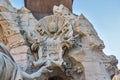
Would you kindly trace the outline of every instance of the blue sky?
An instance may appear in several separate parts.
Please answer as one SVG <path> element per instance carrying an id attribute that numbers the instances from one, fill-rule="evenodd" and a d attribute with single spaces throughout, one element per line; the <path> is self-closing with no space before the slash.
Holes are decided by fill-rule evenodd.
<path id="1" fill-rule="evenodd" d="M 76 14 L 80 15 L 82 12 L 86 17 L 94 26 L 94 27 L 98 33 L 98 34 L 102 40 L 103 40 L 105 44 L 105 48 L 104 50 L 105 54 L 110 55 L 115 55 L 120 62 L 120 45 L 119 47 L 120 43 L 120 0 L 74 0 L 73 7 L 73 12 Z M 12 3 L 12 5 L 18 8 L 21 8 L 19 7 L 24 6 L 24 0 L 10 0 Z M 119 67 L 120 69 L 120 64 L 118 65 Z"/>

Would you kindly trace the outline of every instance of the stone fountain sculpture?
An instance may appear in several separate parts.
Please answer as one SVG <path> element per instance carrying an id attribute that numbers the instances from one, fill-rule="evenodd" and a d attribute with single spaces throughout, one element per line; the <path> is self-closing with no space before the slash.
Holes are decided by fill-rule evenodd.
<path id="1" fill-rule="evenodd" d="M 52 69 L 52 76 L 51 73 L 46 74 L 45 79 L 51 80 L 55 78 L 60 77 L 64 80 L 90 80 L 94 79 L 94 80 L 99 78 L 101 80 L 110 80 L 110 76 L 112 77 L 114 73 L 114 70 L 118 68 L 116 67 L 117 61 L 115 57 L 113 56 L 107 56 L 103 53 L 102 49 L 104 48 L 104 44 L 102 40 L 100 40 L 97 34 L 90 23 L 89 22 L 83 15 L 79 16 L 73 15 L 67 8 L 62 5 L 58 6 L 60 7 L 54 6 L 53 10 L 54 14 L 54 15 L 44 17 L 44 18 L 39 21 L 34 30 L 34 35 L 36 34 L 37 39 L 35 40 L 31 40 L 33 39 L 29 37 L 31 36 L 27 36 L 28 38 L 28 43 L 30 43 L 32 42 L 31 46 L 31 50 L 34 54 L 33 53 L 34 58 L 32 63 L 31 61 L 32 60 L 28 60 L 30 64 L 29 65 L 30 67 L 31 63 L 33 67 L 39 67 L 45 63 L 49 70 L 49 66 L 51 71 Z M 51 62 L 54 63 L 59 70 L 55 69 L 55 67 L 50 68 Z M 95 68 L 97 70 L 91 69 L 91 68 L 96 66 L 100 66 Z M 62 74 L 58 72 L 63 72 Z M 113 65 L 110 63 L 113 62 Z M 91 76 L 94 76 L 92 79 Z M 97 71 L 100 70 L 101 72 Z"/>
<path id="2" fill-rule="evenodd" d="M 48 73 L 49 75 L 49 77 L 47 74 L 46 78 L 50 78 L 56 76 L 62 77 L 66 80 L 66 79 L 70 80 L 75 78 L 78 79 L 84 80 L 85 78 L 84 73 L 84 69 L 81 63 L 80 63 L 76 61 L 71 57 L 69 53 L 72 51 L 74 52 L 74 48 L 75 49 L 81 50 L 80 40 L 82 36 L 82 35 L 76 33 L 73 29 L 72 25 L 70 24 L 69 24 L 68 20 L 61 16 L 53 15 L 51 16 L 46 17 L 42 19 L 41 19 L 35 28 L 35 32 L 38 36 L 37 40 L 34 43 L 34 40 L 32 46 L 31 44 L 31 49 L 34 54 L 33 55 L 35 59 L 33 60 L 36 60 L 31 63 L 29 62 L 31 64 L 35 67 L 39 67 L 45 64 L 47 68 L 53 71 L 51 72 L 55 75 L 50 75 L 52 73 Z M 35 53 L 34 52 L 34 51 L 38 52 L 37 54 Z M 59 69 L 57 72 L 57 67 Z M 72 76 L 74 74 L 77 76 Z M 29 39 L 28 37 L 28 41 L 29 43 Z M 54 65 L 52 64 L 53 62 L 54 64 Z M 29 59 L 28 61 L 30 61 Z M 54 70 L 55 68 L 56 70 Z M 31 40 L 30 41 L 31 43 Z M 36 50 L 37 49 L 39 50 Z M 60 72 L 62 73 L 59 73 Z M 58 74 L 55 74 L 56 73 Z M 62 76 L 59 76 L 60 75 Z"/>
<path id="3" fill-rule="evenodd" d="M 110 56 L 105 55 L 103 51 L 104 47 L 105 47 L 103 41 L 99 38 L 97 33 L 94 29 L 91 23 L 87 20 L 83 14 L 79 16 L 74 14 L 67 8 L 63 5 L 58 6 L 54 6 L 53 11 L 53 15 L 47 16 L 43 18 L 38 21 L 33 17 L 30 11 L 25 8 L 20 9 L 18 10 L 12 7 L 8 0 L 2 0 L 0 3 L 0 16 L 0 42 L 2 42 L 6 45 L 1 44 L 0 51 L 0 65 L 1 63 L 0 69 L 2 73 L 0 73 L 0 79 L 3 80 L 57 80 L 111 80 L 114 75 L 115 75 L 115 71 L 118 71 L 117 64 L 118 62 L 115 56 L 112 55 Z M 10 5 L 9 6 L 8 8 L 5 4 L 4 6 L 2 3 Z M 5 45 L 11 49 L 8 50 L 5 46 Z"/>
<path id="4" fill-rule="evenodd" d="M 41 67 L 38 71 L 33 73 L 34 74 L 29 74 L 24 71 L 19 67 L 10 54 L 8 48 L 2 43 L 0 43 L 0 77 L 1 75 L 0 79 L 3 80 L 22 80 L 27 79 L 28 80 L 32 80 L 38 77 L 40 77 L 41 74 L 46 72 L 50 70 L 45 69 L 47 68 L 45 67 Z"/>

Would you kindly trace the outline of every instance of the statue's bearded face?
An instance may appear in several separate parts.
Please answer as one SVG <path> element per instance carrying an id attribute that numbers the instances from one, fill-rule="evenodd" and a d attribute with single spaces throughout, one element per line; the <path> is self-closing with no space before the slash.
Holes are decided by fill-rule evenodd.
<path id="1" fill-rule="evenodd" d="M 56 23 L 52 22 L 51 22 L 48 27 L 48 31 L 53 34 L 57 32 L 58 28 L 58 25 Z"/>

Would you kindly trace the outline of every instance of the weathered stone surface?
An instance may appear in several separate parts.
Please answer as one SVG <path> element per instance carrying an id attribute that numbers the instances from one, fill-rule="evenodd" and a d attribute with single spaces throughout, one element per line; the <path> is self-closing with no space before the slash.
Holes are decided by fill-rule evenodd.
<path id="1" fill-rule="evenodd" d="M 120 80 L 120 70 L 115 70 L 115 74 L 112 79 L 113 80 Z"/>
<path id="2" fill-rule="evenodd" d="M 25 44 L 24 43 L 24 41 L 21 35 L 19 34 L 21 33 L 19 33 L 13 29 L 12 30 L 12 26 L 11 28 L 10 25 L 6 19 L 1 15 L 0 16 L 1 16 L 0 25 L 1 29 L 0 27 L 1 31 L 1 41 L 3 42 L 11 48 Z"/>
<path id="3" fill-rule="evenodd" d="M 0 42 L 0 65 L 1 63 L 0 70 L 0 79 L 3 80 L 33 80 L 37 78 L 43 74 L 44 73 L 49 72 L 46 68 L 46 67 L 42 66 L 44 67 L 42 67 L 37 71 L 31 74 L 29 74 L 24 71 L 23 72 L 23 68 L 22 70 L 21 68 L 14 60 L 10 54 L 8 50 L 7 46 Z"/>
<path id="4" fill-rule="evenodd" d="M 0 12 L 7 12 L 9 11 L 5 8 L 1 6 L 0 7 Z"/>
<path id="5" fill-rule="evenodd" d="M 10 51 L 12 51 L 17 50 L 17 54 L 16 52 L 11 52 L 11 55 L 15 58 L 15 61 L 21 65 L 22 63 L 22 66 L 26 66 L 27 62 L 27 56 L 26 58 L 27 51 L 28 49 L 23 47 L 26 46 L 27 47 L 26 43 L 24 39 L 24 35 L 27 33 L 28 35 L 33 36 L 32 33 L 33 33 L 33 29 L 37 22 L 37 20 L 32 16 L 32 12 L 31 14 L 30 11 L 25 8 L 24 7 L 18 10 L 12 7 L 9 1 L 7 0 L 3 0 L 5 1 L 0 1 L 0 6 L 1 4 L 0 11 L 0 32 L 1 30 L 0 35 L 0 41 L 4 42 L 10 49 Z M 20 58 L 18 59 L 14 57 L 17 57 L 21 54 L 21 50 L 22 52 L 22 54 L 26 57 L 22 57 L 25 59 Z M 22 47 L 24 48 L 22 48 L 19 50 L 20 47 Z"/>
<path id="6" fill-rule="evenodd" d="M 8 11 L 9 10 L 11 12 L 16 12 L 16 10 L 11 4 L 9 0 L 0 0 L 0 7 L 1 5 L 0 13 L 1 11 L 4 12 L 5 11 L 6 13 L 6 9 Z"/>
<path id="7" fill-rule="evenodd" d="M 55 79 L 60 80 L 111 80 L 113 76 L 114 76 L 116 71 L 118 71 L 117 64 L 118 62 L 115 56 L 112 55 L 110 56 L 105 55 L 103 51 L 104 47 L 105 47 L 103 42 L 99 37 L 97 33 L 92 25 L 86 18 L 82 13 L 80 16 L 72 14 L 72 12 L 67 8 L 63 5 L 58 6 L 54 6 L 53 11 L 53 15 L 47 16 L 43 18 L 38 21 L 33 17 L 31 11 L 30 11 L 25 8 L 24 7 L 18 10 L 13 8 L 7 0 L 5 0 L 0 2 L 1 5 L 0 10 L 0 42 L 2 42 L 10 48 L 9 52 L 6 47 L 1 46 L 0 51 L 2 51 L 0 59 L 3 61 L 7 61 L 10 63 L 8 64 L 3 64 L 3 66 L 5 65 L 9 66 L 9 65 L 14 64 L 14 66 L 10 67 L 10 70 L 8 70 L 8 72 L 12 70 L 15 69 L 19 72 L 20 79 L 27 80 L 35 80 L 33 79 L 40 80 L 51 80 Z M 20 69 L 20 72 L 18 69 L 17 64 L 18 64 L 25 70 L 29 73 L 34 73 L 30 75 Z M 14 80 L 18 80 L 19 78 L 13 74 L 16 79 Z M 0 78 L 0 79 L 8 80 L 7 77 L 4 79 L 5 78 Z M 3 59 L 4 56 L 8 56 L 7 57 Z M 5 6 L 8 4 L 10 6 Z M 9 61 L 9 57 L 10 58 L 10 62 Z M 8 67 L 6 67 L 7 71 Z M 11 53 L 12 57 L 10 55 Z M 13 59 L 14 57 L 15 61 Z"/>

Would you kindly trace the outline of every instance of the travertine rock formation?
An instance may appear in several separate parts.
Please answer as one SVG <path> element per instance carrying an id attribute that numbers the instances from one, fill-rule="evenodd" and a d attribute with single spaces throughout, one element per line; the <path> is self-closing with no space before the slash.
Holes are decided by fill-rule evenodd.
<path id="1" fill-rule="evenodd" d="M 16 10 L 11 4 L 9 1 L 10 0 L 0 0 L 0 12 L 3 11 L 1 12 L 6 12 L 10 11 L 11 12 L 15 12 Z"/>
<path id="2" fill-rule="evenodd" d="M 91 23 L 87 20 L 83 14 L 82 13 L 79 17 L 78 15 L 74 15 L 70 10 L 63 5 L 58 6 L 54 6 L 53 11 L 53 15 L 47 16 L 43 18 L 38 21 L 33 17 L 31 12 L 25 8 L 24 7 L 18 10 L 14 8 L 10 5 L 10 2 L 6 0 L 2 0 L 0 3 L 1 7 L 0 8 L 0 42 L 2 42 L 7 45 L 10 49 L 10 51 L 6 53 L 7 50 L 2 50 L 4 47 L 0 49 L 1 53 L 0 54 L 2 56 L 7 56 L 7 58 L 2 59 L 2 57 L 1 56 L 0 59 L 4 61 L 9 60 L 7 59 L 11 58 L 9 64 L 9 65 L 14 64 L 12 68 L 11 66 L 9 71 L 15 69 L 20 73 L 21 79 L 26 80 L 35 80 L 33 79 L 40 80 L 111 80 L 115 73 L 115 71 L 118 71 L 117 66 L 118 61 L 114 55 L 108 56 L 104 54 L 103 49 L 105 47 L 103 42 L 99 37 L 97 33 L 94 29 Z M 26 72 L 22 71 L 17 65 L 18 63 Z M 13 74 L 13 76 L 17 78 L 14 80 L 18 80 L 18 77 Z M 32 73 L 31 75 L 30 75 L 25 72 Z M 8 67 L 5 68 L 6 72 L 8 68 Z M 8 54 L 12 54 L 12 57 L 9 55 Z M 8 78 L 5 78 L 5 80 L 8 80 Z M 5 64 L 8 66 L 7 63 Z"/>
<path id="3" fill-rule="evenodd" d="M 117 70 L 112 80 L 120 80 L 120 70 L 118 72 Z"/>
<path id="4" fill-rule="evenodd" d="M 19 10 L 16 9 L 12 7 L 9 1 L 7 0 L 3 0 L 1 1 L 0 2 L 0 7 L 1 5 L 0 12 L 0 41 L 5 43 L 10 49 L 10 51 L 12 55 L 15 59 L 17 62 L 18 63 L 23 66 L 23 65 L 25 66 L 27 62 L 27 58 L 26 55 L 28 48 L 28 46 L 27 46 L 23 36 L 21 35 L 24 35 L 25 30 L 27 34 L 28 33 L 29 35 L 33 35 L 31 34 L 32 32 L 33 31 L 29 31 L 33 29 L 37 22 L 32 15 L 32 13 L 30 13 L 30 11 L 24 8 L 23 8 Z M 28 29 L 29 28 L 31 29 Z"/>

